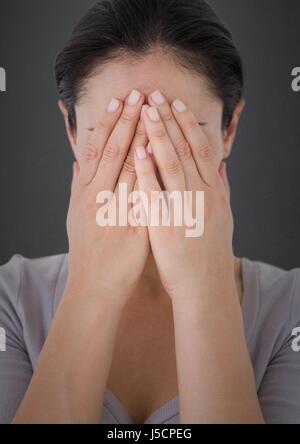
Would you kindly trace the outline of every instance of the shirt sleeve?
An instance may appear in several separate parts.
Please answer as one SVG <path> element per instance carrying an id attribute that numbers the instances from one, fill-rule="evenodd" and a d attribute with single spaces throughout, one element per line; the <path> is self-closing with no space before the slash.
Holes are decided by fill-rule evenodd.
<path id="1" fill-rule="evenodd" d="M 0 327 L 1 337 L 0 360 L 0 423 L 9 425 L 12 421 L 21 402 L 29 384 L 33 373 L 32 366 L 24 344 L 22 324 L 18 312 L 18 307 L 21 283 L 22 256 L 14 255 L 8 263 L 0 267 Z"/>
<path id="2" fill-rule="evenodd" d="M 292 300 L 290 312 L 290 318 L 287 322 L 286 336 L 279 350 L 275 355 L 269 364 L 261 384 L 258 394 L 259 399 L 265 420 L 267 424 L 300 424 L 300 268 L 293 271 L 294 280 Z M 282 295 L 283 299 L 286 296 Z"/>

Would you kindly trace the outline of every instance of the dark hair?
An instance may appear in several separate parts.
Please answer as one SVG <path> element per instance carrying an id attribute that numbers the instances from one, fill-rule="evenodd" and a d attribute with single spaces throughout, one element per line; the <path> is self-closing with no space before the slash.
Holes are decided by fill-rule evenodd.
<path id="1" fill-rule="evenodd" d="M 58 55 L 55 66 L 56 79 L 59 96 L 68 109 L 70 126 L 76 127 L 75 105 L 82 91 L 83 83 L 96 67 L 127 55 L 141 57 L 151 53 L 155 48 L 160 47 L 176 61 L 186 68 L 205 76 L 213 94 L 223 102 L 223 129 L 228 127 L 232 119 L 234 108 L 242 97 L 243 89 L 243 67 L 240 55 L 233 42 L 232 35 L 221 22 L 209 5 L 203 0 L 100 0 L 88 11 L 75 28 L 68 44 Z"/>

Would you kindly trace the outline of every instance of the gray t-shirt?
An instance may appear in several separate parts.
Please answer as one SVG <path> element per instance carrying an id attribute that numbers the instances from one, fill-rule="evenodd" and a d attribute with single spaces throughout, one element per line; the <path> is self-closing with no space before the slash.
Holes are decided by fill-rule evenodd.
<path id="1" fill-rule="evenodd" d="M 243 258 L 242 263 L 244 290 L 242 308 L 246 340 L 254 371 L 258 396 L 265 419 L 267 423 L 300 423 L 300 350 L 299 336 L 294 336 L 300 326 L 300 268 L 288 271 L 273 266 Z M 0 351 L 0 423 L 10 423 L 12 420 L 28 386 L 66 283 L 68 263 L 68 254 L 35 259 L 29 259 L 15 254 L 8 263 L 0 267 L 0 328 L 4 329 L 6 334 L 6 351 Z M 132 420 L 123 405 L 110 390 L 106 389 L 101 424 L 131 424 Z M 179 400 L 177 395 L 155 412 L 147 419 L 146 424 L 180 424 L 179 411 Z"/>

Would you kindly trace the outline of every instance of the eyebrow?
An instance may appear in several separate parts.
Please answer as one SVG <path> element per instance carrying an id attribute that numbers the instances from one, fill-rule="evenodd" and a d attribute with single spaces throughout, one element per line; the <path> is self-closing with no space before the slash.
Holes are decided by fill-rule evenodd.
<path id="1" fill-rule="evenodd" d="M 205 126 L 209 123 L 205 122 L 199 122 L 197 123 L 201 126 Z M 90 132 L 94 131 L 95 128 L 86 128 L 86 130 Z"/>

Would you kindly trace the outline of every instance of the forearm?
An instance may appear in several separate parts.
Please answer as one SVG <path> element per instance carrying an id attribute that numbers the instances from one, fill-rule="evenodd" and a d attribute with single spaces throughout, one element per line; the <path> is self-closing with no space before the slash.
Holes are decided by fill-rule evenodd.
<path id="1" fill-rule="evenodd" d="M 70 288 L 65 291 L 53 322 L 48 336 L 39 358 L 38 363 L 31 382 L 23 401 L 14 419 L 13 423 L 100 423 L 103 398 L 111 363 L 114 341 L 121 310 L 121 306 L 106 297 L 91 297 L 87 294 L 80 293 L 74 288 Z"/>
<path id="2" fill-rule="evenodd" d="M 239 303 L 235 297 L 222 295 L 217 304 L 213 302 L 216 296 L 206 293 L 205 299 L 199 294 L 194 298 L 184 300 L 184 297 L 173 303 L 177 367 L 180 401 L 180 415 L 182 423 L 264 423 L 263 418 L 257 397 L 253 371 L 245 340 L 242 316 Z"/>

